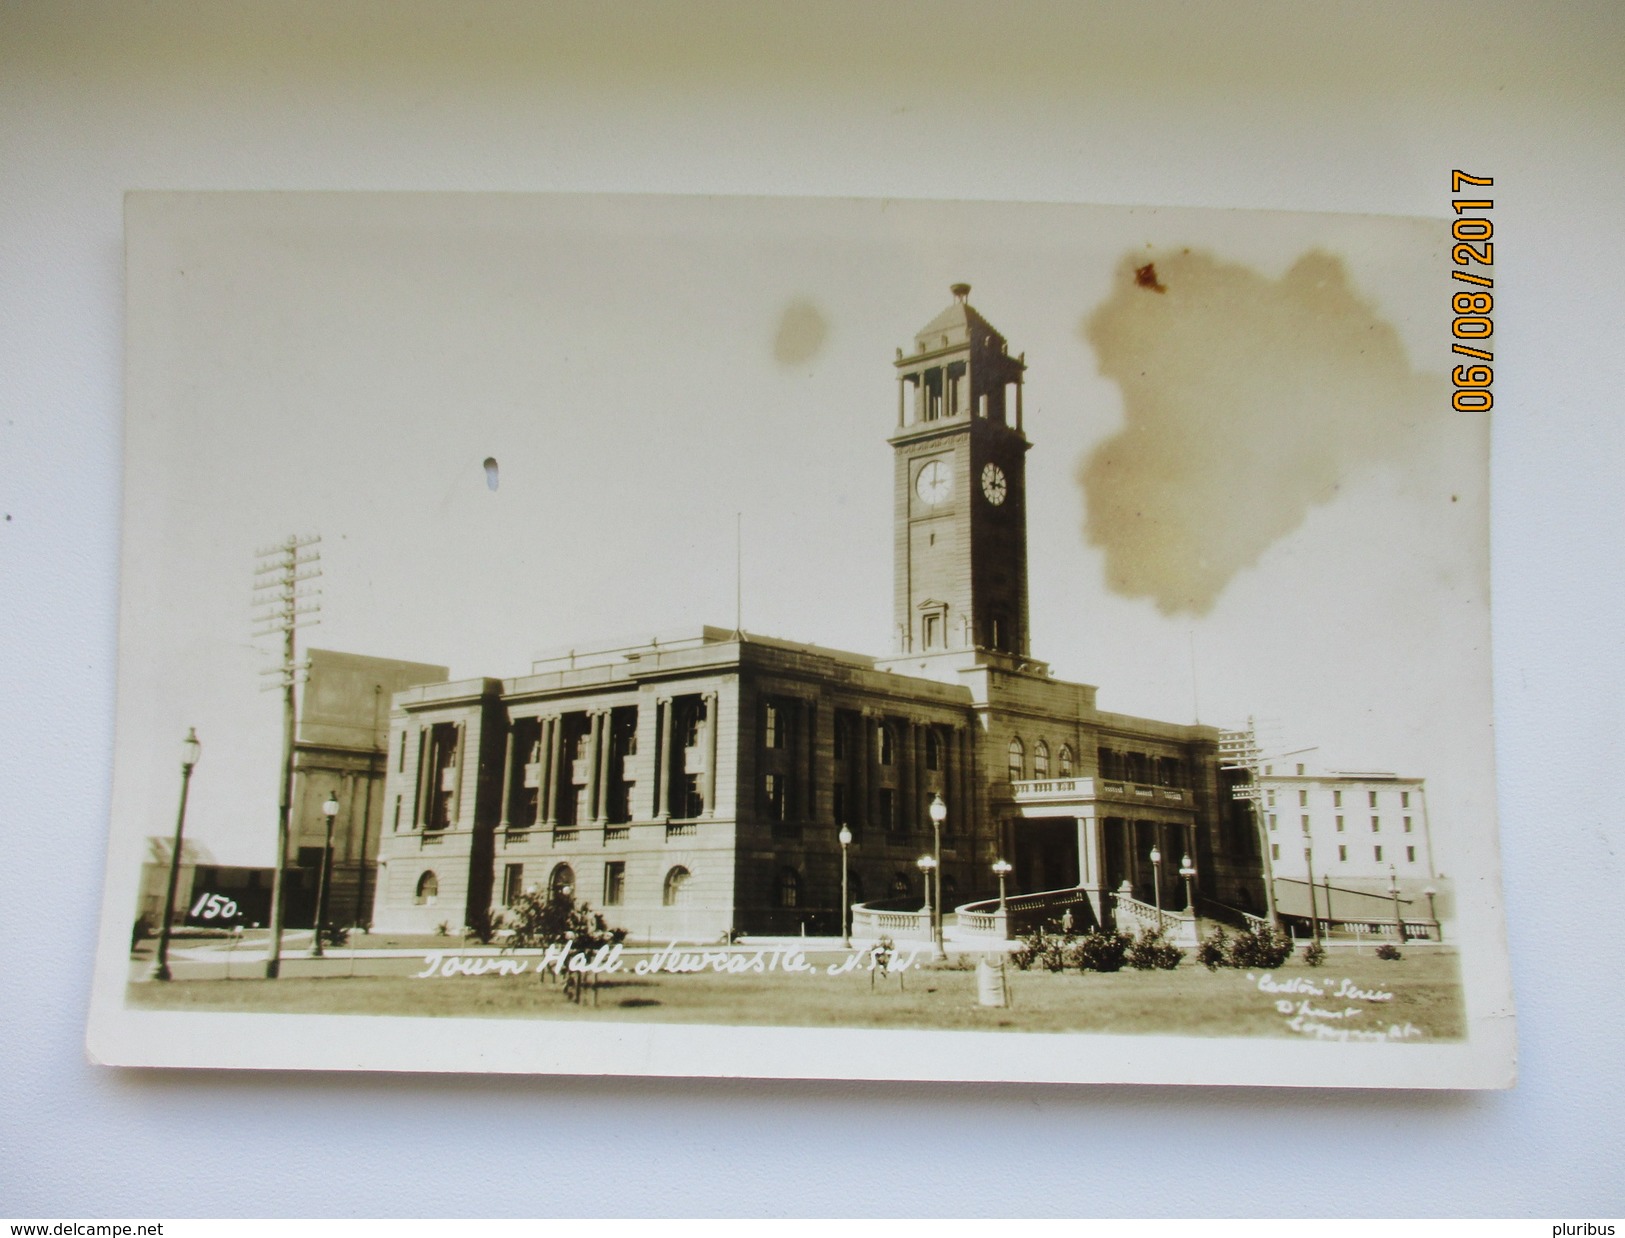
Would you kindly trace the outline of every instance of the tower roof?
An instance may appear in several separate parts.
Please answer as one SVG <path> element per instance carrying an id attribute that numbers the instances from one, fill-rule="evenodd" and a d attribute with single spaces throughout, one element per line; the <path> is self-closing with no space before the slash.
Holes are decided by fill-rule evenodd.
<path id="1" fill-rule="evenodd" d="M 969 344 L 973 338 L 980 338 L 983 344 L 1002 348 L 1006 339 L 968 303 L 969 284 L 958 283 L 951 285 L 954 302 L 937 315 L 915 335 L 919 351 L 932 351 L 942 348 Z"/>

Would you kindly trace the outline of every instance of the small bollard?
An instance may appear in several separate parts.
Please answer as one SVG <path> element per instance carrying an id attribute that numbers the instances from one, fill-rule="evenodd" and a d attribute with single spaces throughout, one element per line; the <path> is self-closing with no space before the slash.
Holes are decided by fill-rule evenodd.
<path id="1" fill-rule="evenodd" d="M 1001 956 L 997 963 L 992 963 L 984 956 L 978 963 L 977 971 L 979 1005 L 991 1007 L 1007 1007 L 1009 1003 L 1004 960 Z"/>

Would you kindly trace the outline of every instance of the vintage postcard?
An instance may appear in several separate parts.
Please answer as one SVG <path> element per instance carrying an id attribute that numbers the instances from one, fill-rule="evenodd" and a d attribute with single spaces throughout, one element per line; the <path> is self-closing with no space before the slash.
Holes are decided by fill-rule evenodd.
<path id="1" fill-rule="evenodd" d="M 1005 203 L 603 196 L 147 193 L 127 200 L 127 454 L 115 785 L 90 1053 L 123 1065 L 1440 1088 L 1509 1087 L 1515 1046 L 1500 894 L 1491 736 L 1486 378 L 1471 369 L 1492 320 L 1461 300 L 1448 200 L 1437 219 Z"/>

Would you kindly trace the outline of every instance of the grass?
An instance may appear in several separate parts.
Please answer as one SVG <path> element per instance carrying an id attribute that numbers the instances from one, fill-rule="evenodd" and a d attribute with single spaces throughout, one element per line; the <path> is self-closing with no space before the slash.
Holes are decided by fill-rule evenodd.
<path id="1" fill-rule="evenodd" d="M 581 1006 L 565 1001 L 558 981 L 527 974 L 414 978 L 425 967 L 421 959 L 398 960 L 395 974 L 231 980 L 180 980 L 172 984 L 131 983 L 129 1003 L 138 1008 L 402 1016 L 491 1017 L 809 1027 L 858 1027 L 1211 1036 L 1318 1037 L 1314 1027 L 1384 1033 L 1391 1025 L 1414 1027 L 1411 1042 L 1459 1039 L 1465 1031 L 1456 955 L 1442 950 L 1413 950 L 1397 962 L 1338 952 L 1315 970 L 1296 958 L 1272 974 L 1277 983 L 1300 981 L 1321 989 L 1321 995 L 1260 991 L 1258 972 L 1223 970 L 1213 973 L 1188 963 L 1173 972 L 1065 973 L 1007 970 L 1012 1000 L 1008 1009 L 977 1005 L 977 974 L 971 967 L 920 968 L 872 981 L 865 971 L 829 976 L 824 966 L 843 956 L 812 955 L 817 970 L 807 973 L 633 975 L 630 954 L 621 972 L 603 977 Z M 1344 980 L 1359 990 L 1390 992 L 1390 1001 L 1332 996 Z M 457 940 L 441 938 L 430 948 L 455 952 Z M 1302 1001 L 1325 1014 L 1300 1014 Z"/>

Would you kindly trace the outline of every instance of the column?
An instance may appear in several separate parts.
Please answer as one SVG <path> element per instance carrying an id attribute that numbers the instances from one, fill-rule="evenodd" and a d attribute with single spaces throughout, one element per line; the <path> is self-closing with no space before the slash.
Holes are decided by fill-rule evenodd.
<path id="1" fill-rule="evenodd" d="M 803 764 L 802 775 L 804 787 L 802 801 L 803 818 L 810 823 L 816 819 L 818 808 L 817 750 L 816 742 L 818 717 L 818 700 L 814 698 L 803 702 Z"/>
<path id="2" fill-rule="evenodd" d="M 466 771 L 467 741 L 467 723 L 458 722 L 456 728 L 453 751 L 454 757 L 453 765 L 455 770 L 453 795 L 448 824 L 452 828 L 461 829 L 463 825 L 462 815 L 464 776 Z"/>
<path id="3" fill-rule="evenodd" d="M 718 735 L 720 723 L 720 697 L 717 691 L 705 694 L 707 758 L 703 789 L 706 816 L 715 817 L 716 782 L 716 769 L 718 749 Z"/>
<path id="4" fill-rule="evenodd" d="M 420 725 L 418 733 L 418 761 L 416 785 L 416 798 L 413 815 L 413 829 L 420 829 L 427 823 L 428 815 L 427 805 L 428 801 L 427 784 L 432 775 L 433 759 L 432 747 L 428 739 L 430 732 L 428 727 Z"/>
<path id="5" fill-rule="evenodd" d="M 608 710 L 597 710 L 592 715 L 592 743 L 588 805 L 594 824 L 603 825 L 607 818 L 608 781 L 611 744 L 609 738 L 611 716 Z"/>
<path id="6" fill-rule="evenodd" d="M 504 761 L 501 788 L 500 815 L 498 829 L 506 832 L 510 825 L 510 806 L 512 786 L 512 774 L 516 741 L 515 728 L 511 724 L 505 742 Z"/>
<path id="7" fill-rule="evenodd" d="M 556 827 L 558 819 L 558 794 L 561 775 L 562 737 L 562 716 L 554 715 L 548 719 L 548 742 L 545 775 L 545 823 L 549 829 Z"/>
<path id="8" fill-rule="evenodd" d="M 904 426 L 905 392 L 907 384 L 906 379 L 900 377 L 898 381 L 897 428 L 901 430 Z"/>
<path id="9" fill-rule="evenodd" d="M 673 702 L 671 698 L 657 698 L 657 711 L 660 717 L 658 750 L 656 756 L 656 816 L 661 822 L 670 821 L 670 791 L 672 780 Z"/>
<path id="10" fill-rule="evenodd" d="M 860 766 L 860 819 L 865 826 L 872 826 L 875 822 L 875 780 L 874 776 L 876 739 L 872 717 L 866 712 L 860 717 L 859 740 L 862 748 Z"/>

